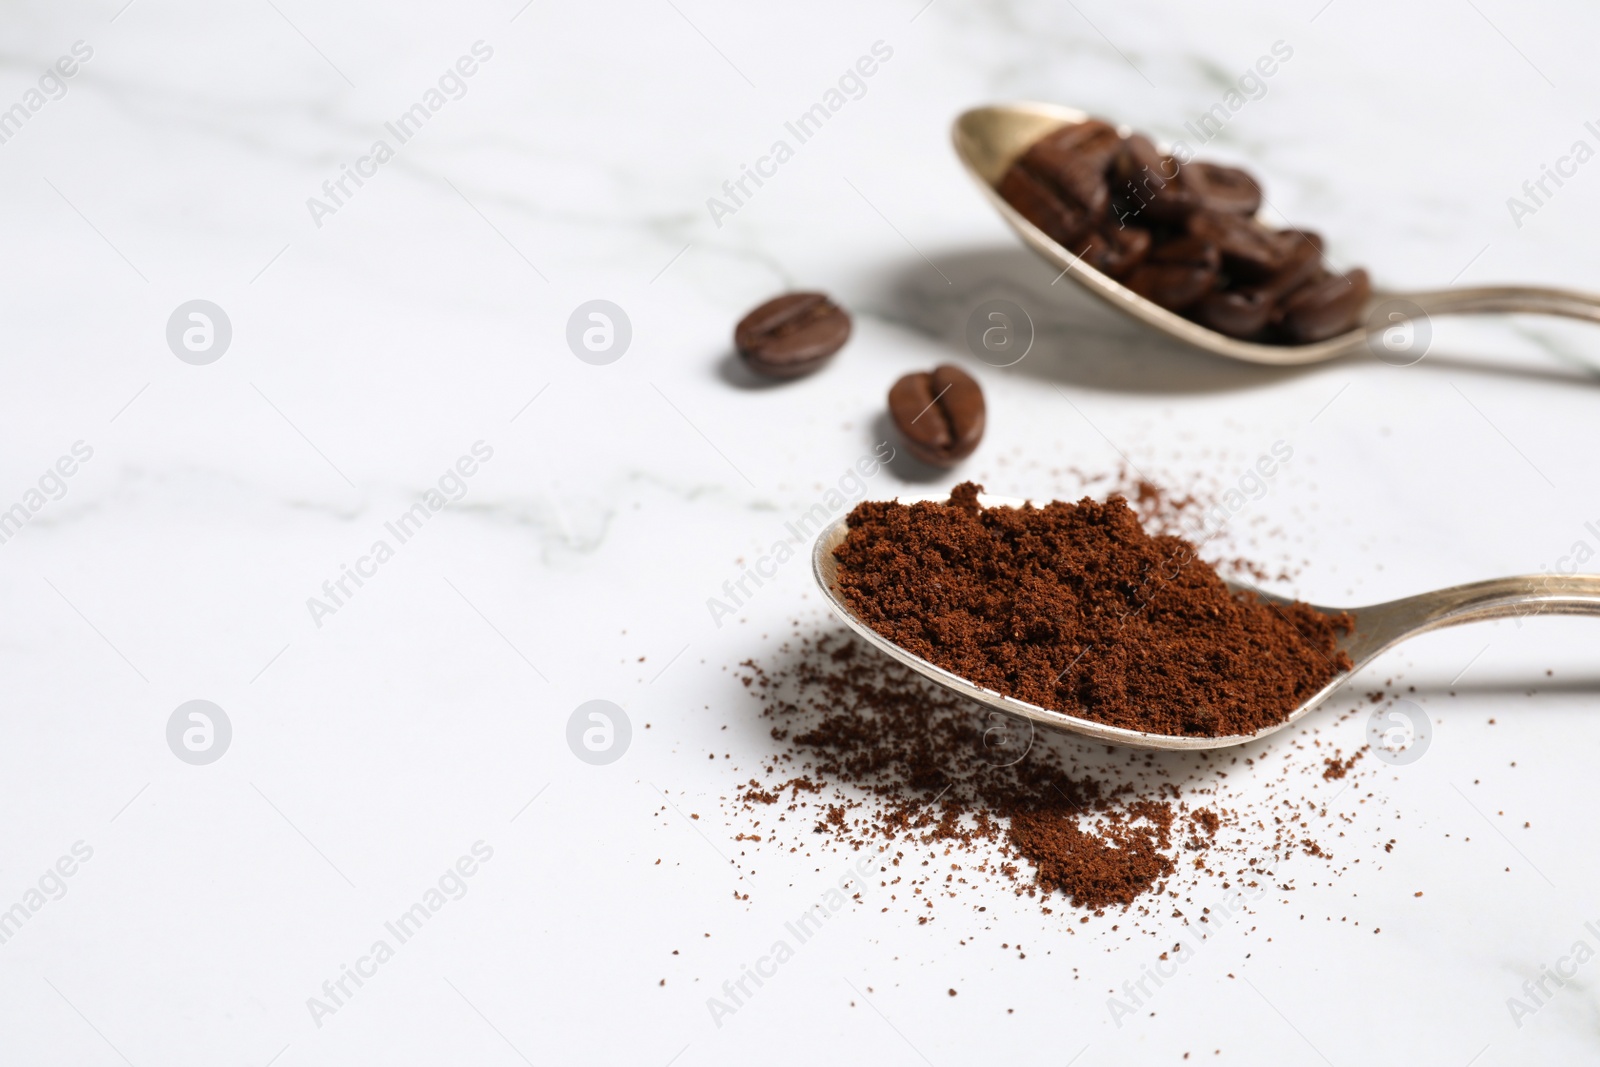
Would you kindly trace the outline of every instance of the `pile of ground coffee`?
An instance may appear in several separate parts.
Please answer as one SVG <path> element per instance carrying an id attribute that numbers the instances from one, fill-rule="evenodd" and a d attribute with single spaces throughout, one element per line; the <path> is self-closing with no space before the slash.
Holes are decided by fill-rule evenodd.
<path id="1" fill-rule="evenodd" d="M 1123 497 L 1020 508 L 983 508 L 976 499 L 982 488 L 970 482 L 955 487 L 947 503 L 862 502 L 849 516 L 847 537 L 837 551 L 839 591 L 860 618 L 897 645 L 980 685 L 1034 704 L 1121 728 L 1175 735 L 1240 736 L 1277 724 L 1297 705 L 1352 665 L 1336 642 L 1354 623 L 1348 615 L 1327 616 L 1303 604 L 1280 606 L 1230 590 L 1186 539 L 1148 533 Z"/>

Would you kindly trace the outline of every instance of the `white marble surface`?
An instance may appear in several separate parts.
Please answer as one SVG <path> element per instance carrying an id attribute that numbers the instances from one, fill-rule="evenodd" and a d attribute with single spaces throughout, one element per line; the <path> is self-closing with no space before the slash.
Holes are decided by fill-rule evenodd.
<path id="1" fill-rule="evenodd" d="M 1542 321 L 1441 323 L 1434 354 L 1405 370 L 1362 359 L 1298 372 L 1258 372 L 1171 349 L 1086 302 L 1020 249 L 953 161 L 946 127 L 963 106 L 1010 97 L 1067 102 L 1174 138 L 1278 40 L 1294 54 L 1206 152 L 1255 165 L 1280 211 L 1327 233 L 1332 254 L 1396 286 L 1526 280 L 1600 289 L 1591 240 L 1600 222 L 1600 163 L 1589 163 L 1518 227 L 1505 204 L 1596 120 L 1595 12 L 1577 3 L 1120 4 L 895 0 L 754 6 L 717 0 L 357 4 L 113 0 L 8 4 L 0 108 L 19 102 L 78 40 L 94 53 L 0 148 L 7 221 L 0 508 L 11 506 L 81 440 L 94 454 L 0 551 L 6 710 L 0 742 L 0 909 L 19 901 L 80 840 L 93 854 L 0 948 L 0 1059 L 12 1064 L 887 1063 L 1074 1062 L 1440 1063 L 1596 1062 L 1597 962 L 1517 1027 L 1505 1003 L 1600 921 L 1595 852 L 1596 627 L 1580 619 L 1485 625 L 1422 639 L 1378 664 L 1376 680 L 1401 670 L 1439 726 L 1429 755 L 1373 784 L 1401 824 L 1356 823 L 1354 846 L 1399 837 L 1386 867 L 1299 889 L 1298 908 L 1268 907 L 1165 990 L 1154 1014 L 1114 1025 L 1105 995 L 1150 960 L 1140 940 L 995 892 L 982 926 L 958 909 L 930 927 L 862 908 L 719 1028 L 704 1001 L 832 876 L 769 857 L 755 895 L 717 855 L 737 826 L 660 817 L 657 785 L 713 809 L 735 781 L 710 746 L 753 764 L 770 746 L 729 666 L 771 652 L 775 627 L 818 608 L 803 564 L 790 565 L 728 626 L 713 626 L 704 603 L 875 439 L 880 396 L 896 375 L 953 356 L 975 367 L 991 400 L 989 438 L 962 473 L 1010 495 L 1067 491 L 1058 468 L 1110 469 L 1120 448 L 1141 468 L 1226 482 L 1276 439 L 1297 456 L 1252 514 L 1266 551 L 1299 564 L 1292 590 L 1314 600 L 1357 603 L 1559 563 L 1600 519 L 1593 452 L 1600 332 Z M 754 302 L 793 284 L 826 288 L 858 313 L 854 342 L 826 373 L 782 388 L 750 389 L 726 365 L 730 324 Z M 319 628 L 305 605 L 477 441 L 494 449 L 465 491 Z M 319 1027 L 306 1002 L 479 840 L 494 854 L 424 931 Z M 705 203 L 880 40 L 892 51 L 865 88 L 719 228 Z M 318 227 L 306 205 L 479 40 L 493 50 L 464 88 Z M 1030 358 L 1002 372 L 962 351 L 964 315 L 993 294 L 1024 301 L 1043 328 Z M 620 702 L 636 726 L 631 750 L 608 768 L 579 763 L 563 740 L 568 714 L 594 697 Z M 194 768 L 169 752 L 163 730 L 178 704 L 200 697 L 226 709 L 235 736 L 221 761 Z M 563 341 L 568 314 L 594 297 L 626 308 L 634 341 L 614 365 L 586 366 Z M 166 348 L 167 316 L 195 297 L 226 309 L 234 341 L 217 363 L 187 366 Z M 874 480 L 874 496 L 908 489 L 899 467 Z M 1359 744 L 1359 716 L 1334 731 Z"/>

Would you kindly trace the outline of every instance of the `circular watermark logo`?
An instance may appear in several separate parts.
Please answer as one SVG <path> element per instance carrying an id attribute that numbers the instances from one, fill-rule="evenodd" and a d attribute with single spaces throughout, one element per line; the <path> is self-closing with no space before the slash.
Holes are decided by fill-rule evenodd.
<path id="1" fill-rule="evenodd" d="M 991 766 L 998 768 L 1009 767 L 1021 761 L 1031 749 L 1034 739 L 1034 726 L 1031 720 L 994 710 L 985 713 L 982 721 L 983 729 L 980 741 L 980 753 L 983 760 Z"/>
<path id="2" fill-rule="evenodd" d="M 209 300 L 195 299 L 184 303 L 174 310 L 167 321 L 166 332 L 167 342 L 172 352 L 181 360 L 192 365 L 205 365 L 215 362 L 223 356 L 231 344 L 232 331 L 230 318 L 221 307 Z"/>
<path id="3" fill-rule="evenodd" d="M 1368 742 L 1375 757 L 1388 764 L 1399 766 L 1414 763 L 1425 754 L 1431 743 L 1431 724 L 1427 713 L 1412 701 L 1400 700 L 1392 707 L 1375 709 L 1369 717 L 1367 725 Z"/>
<path id="4" fill-rule="evenodd" d="M 593 365 L 607 365 L 623 357 L 631 342 L 631 322 L 625 311 L 617 304 L 608 300 L 596 299 L 581 304 L 572 313 L 567 321 L 566 336 L 570 350 L 583 362 Z"/>
<path id="5" fill-rule="evenodd" d="M 586 763 L 597 766 L 610 764 L 620 759 L 626 753 L 631 741 L 631 723 L 624 709 L 610 701 L 597 699 L 588 701 L 578 706 L 569 718 L 566 730 L 567 743 L 575 756 Z"/>
<path id="6" fill-rule="evenodd" d="M 997 298 L 983 302 L 973 309 L 966 323 L 965 336 L 967 345 L 974 355 L 992 366 L 1005 367 L 1018 363 L 1028 354 L 1035 339 L 1035 331 L 1031 318 L 1020 305 L 1010 300 Z"/>
<path id="7" fill-rule="evenodd" d="M 169 747 L 180 760 L 192 765 L 207 765 L 220 759 L 230 747 L 232 736 L 231 722 L 225 711 L 215 703 L 205 700 L 192 700 L 184 703 L 174 710 L 167 722 L 166 735 Z"/>
<path id="8" fill-rule="evenodd" d="M 1418 363 L 1427 353 L 1432 341 L 1431 320 L 1420 306 L 1408 300 L 1396 298 L 1384 301 L 1373 308 L 1366 318 L 1366 343 L 1378 360 L 1392 366 L 1403 367 Z"/>

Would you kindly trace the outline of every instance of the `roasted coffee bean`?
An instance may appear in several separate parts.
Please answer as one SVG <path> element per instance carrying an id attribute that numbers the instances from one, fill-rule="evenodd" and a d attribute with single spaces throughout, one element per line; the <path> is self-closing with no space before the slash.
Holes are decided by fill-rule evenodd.
<path id="1" fill-rule="evenodd" d="M 1013 165 L 1004 175 L 997 189 L 1002 198 L 1034 225 L 1059 244 L 1069 246 L 1080 239 L 1090 226 L 1090 215 L 1081 205 L 1064 199 L 1053 187 L 1020 165 Z"/>
<path id="2" fill-rule="evenodd" d="M 1176 177 L 1153 183 L 1137 217 L 1144 225 L 1181 227 L 1199 207 L 1199 201 L 1185 181 L 1184 170 L 1176 166 L 1173 160 L 1164 170 L 1177 169 Z"/>
<path id="3" fill-rule="evenodd" d="M 1181 224 L 1195 208 L 1195 199 L 1184 187 L 1180 178 L 1181 167 L 1171 155 L 1163 155 L 1144 135 L 1134 134 L 1123 140 L 1110 168 L 1114 216 L 1123 225 L 1153 226 Z"/>
<path id="4" fill-rule="evenodd" d="M 1277 235 L 1251 218 L 1212 211 L 1198 211 L 1188 219 L 1187 233 L 1217 245 L 1230 276 L 1246 280 L 1260 279 L 1268 276 L 1282 267 L 1290 249 Z"/>
<path id="5" fill-rule="evenodd" d="M 793 378 L 812 372 L 827 362 L 847 341 L 851 332 L 851 317 L 824 294 L 815 292 L 794 292 L 777 297 L 759 306 L 743 318 L 735 329 L 735 347 L 751 369 L 768 377 Z"/>
<path id="6" fill-rule="evenodd" d="M 1279 330 L 1291 343 L 1309 343 L 1323 340 L 1351 330 L 1359 324 L 1371 295 L 1370 280 L 1365 270 L 1357 269 L 1346 275 L 1332 275 L 1302 286 L 1284 299 Z"/>
<path id="7" fill-rule="evenodd" d="M 1113 128 L 1097 119 L 1058 128 L 1031 146 L 1008 170 L 998 187 L 1001 196 L 1059 243 L 1072 244 L 1103 217 L 1110 201 L 1106 172 L 1121 140 Z"/>
<path id="8" fill-rule="evenodd" d="M 1088 234 L 1074 251 L 1089 265 L 1113 278 L 1123 278 L 1144 260 L 1151 245 L 1151 236 L 1149 231 L 1132 227 L 1118 227 L 1113 221 Z"/>
<path id="9" fill-rule="evenodd" d="M 1106 172 L 1120 146 L 1121 138 L 1110 125 L 1097 119 L 1061 127 L 1032 145 L 1019 161 L 1020 165 L 1056 188 L 1063 197 L 1080 206 L 1094 220 L 1104 213 L 1109 202 L 1109 187 L 1106 180 Z"/>
<path id="10" fill-rule="evenodd" d="M 1112 125 L 1102 120 L 1090 119 L 1085 121 L 1059 127 L 1031 146 L 1027 154 L 1035 158 L 1047 169 L 1073 165 L 1080 161 L 1088 164 L 1090 169 L 1104 173 L 1120 150 L 1123 140 Z"/>
<path id="11" fill-rule="evenodd" d="M 1295 231 L 1279 231 L 1270 236 L 1283 262 L 1276 271 L 1254 284 L 1209 294 L 1189 312 L 1191 317 L 1201 324 L 1226 335 L 1242 339 L 1272 340 L 1263 333 L 1279 322 L 1283 315 L 1282 298 L 1327 273 L 1322 266 L 1320 236 L 1314 233 Z"/>
<path id="12" fill-rule="evenodd" d="M 1319 234 L 1294 231 L 1281 231 L 1274 236 L 1283 249 L 1284 259 L 1279 269 L 1258 283 L 1257 287 L 1263 290 L 1274 300 L 1278 300 L 1311 281 L 1324 271 L 1322 264 L 1322 241 Z"/>
<path id="13" fill-rule="evenodd" d="M 1162 154 L 1146 136 L 1136 133 L 1122 139 L 1112 163 L 1111 175 L 1117 184 L 1115 192 L 1123 196 L 1124 189 L 1136 193 L 1150 185 L 1177 177 L 1178 165 L 1172 157 Z"/>
<path id="14" fill-rule="evenodd" d="M 1295 254 L 1304 246 L 1308 246 L 1315 251 L 1319 259 L 1324 249 L 1324 241 L 1319 232 L 1297 229 L 1286 229 L 1272 232 L 1272 239 L 1281 246 L 1286 263 L 1294 258 Z"/>
<path id="15" fill-rule="evenodd" d="M 1222 334 L 1239 339 L 1256 339 L 1264 332 L 1276 308 L 1272 296 L 1260 289 L 1232 291 L 1218 291 L 1205 295 L 1190 312 L 1195 321 Z"/>
<path id="16" fill-rule="evenodd" d="M 918 459 L 940 468 L 949 468 L 973 453 L 981 440 L 985 426 L 985 403 L 981 389 L 975 379 L 955 365 L 943 364 L 928 372 L 913 373 L 900 378 L 888 393 L 888 408 L 893 423 L 905 439 L 909 451 Z"/>
<path id="17" fill-rule="evenodd" d="M 1215 242 L 1191 235 L 1185 235 L 1160 245 L 1150 252 L 1148 260 L 1154 263 L 1186 265 L 1215 272 L 1221 267 L 1220 251 Z"/>
<path id="18" fill-rule="evenodd" d="M 1185 166 L 1182 175 L 1185 185 L 1197 199 L 1199 207 L 1206 210 L 1252 217 L 1260 208 L 1261 192 L 1259 185 L 1251 175 L 1240 169 L 1196 161 Z"/>
<path id="19" fill-rule="evenodd" d="M 1069 214 L 1081 216 L 1086 225 L 1092 225 L 1106 213 L 1109 203 L 1109 188 L 1102 174 L 1080 166 L 1071 166 L 1056 170 L 1046 170 L 1024 158 L 1014 169 L 1019 169 L 1031 175 L 1049 190 L 1062 203 Z"/>
<path id="20" fill-rule="evenodd" d="M 1136 293 L 1169 310 L 1182 311 L 1190 307 L 1215 288 L 1219 277 L 1220 255 L 1215 244 L 1193 236 L 1185 236 L 1159 246 L 1149 253 L 1144 262 L 1129 274 L 1124 284 Z"/>
<path id="21" fill-rule="evenodd" d="M 1129 289 L 1162 307 L 1174 311 L 1184 311 L 1214 289 L 1217 279 L 1217 273 L 1182 265 L 1146 262 L 1131 271 L 1124 283 Z"/>

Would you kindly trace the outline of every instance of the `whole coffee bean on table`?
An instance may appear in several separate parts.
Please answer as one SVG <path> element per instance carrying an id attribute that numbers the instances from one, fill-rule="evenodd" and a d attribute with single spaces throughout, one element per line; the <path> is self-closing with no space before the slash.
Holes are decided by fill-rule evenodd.
<path id="1" fill-rule="evenodd" d="M 735 329 L 735 348 L 751 369 L 765 376 L 783 379 L 799 377 L 820 368 L 845 344 L 851 333 L 851 317 L 824 294 L 815 292 L 794 292 L 777 297 L 759 306 L 744 317 Z"/>
<path id="2" fill-rule="evenodd" d="M 951 468 L 975 451 L 983 436 L 986 414 L 985 402 L 978 382 L 958 367 L 944 363 L 930 372 L 919 372 L 903 376 L 889 389 L 888 404 L 891 420 L 904 438 L 909 451 L 923 462 L 943 468 Z"/>
<path id="3" fill-rule="evenodd" d="M 1015 210 L 1087 265 L 1154 303 L 1225 335 L 1262 343 L 1306 344 L 1359 328 L 1372 290 L 1364 270 L 1337 275 L 1323 265 L 1321 237 L 1298 230 L 1274 230 L 1254 218 L 1263 203 L 1262 187 L 1247 170 L 1199 160 L 1181 163 L 1138 132 L 1122 137 L 1104 120 L 1091 119 L 1053 129 L 1028 148 L 1003 174 L 995 189 Z"/>

